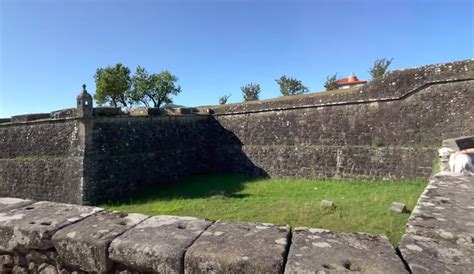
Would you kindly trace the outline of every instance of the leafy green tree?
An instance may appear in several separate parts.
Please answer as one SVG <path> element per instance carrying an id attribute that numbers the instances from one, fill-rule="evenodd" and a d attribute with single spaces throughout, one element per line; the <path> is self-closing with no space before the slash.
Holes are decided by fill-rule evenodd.
<path id="1" fill-rule="evenodd" d="M 227 103 L 228 99 L 231 97 L 231 93 L 230 95 L 225 95 L 221 97 L 220 96 L 219 103 L 219 104 L 223 105 Z"/>
<path id="2" fill-rule="evenodd" d="M 304 93 L 308 92 L 308 88 L 303 85 L 301 81 L 294 78 L 283 75 L 278 79 L 275 80 L 278 84 L 280 88 L 280 92 L 285 96 L 295 95 Z"/>
<path id="3" fill-rule="evenodd" d="M 337 73 L 333 74 L 335 75 L 329 76 L 328 76 L 326 81 L 324 85 L 327 91 L 338 89 L 339 86 L 337 82 L 338 80 Z"/>
<path id="4" fill-rule="evenodd" d="M 261 91 L 260 85 L 259 84 L 255 84 L 251 83 L 241 87 L 242 94 L 243 92 L 244 101 L 250 101 L 259 100 L 259 95 Z"/>
<path id="5" fill-rule="evenodd" d="M 135 74 L 132 78 L 133 88 L 130 93 L 130 99 L 135 102 L 143 103 L 146 106 L 153 105 L 153 107 L 160 107 L 164 103 L 172 103 L 171 95 L 178 95 L 181 91 L 181 87 L 176 84 L 178 78 L 166 70 L 159 73 L 149 74 L 145 68 L 138 66 L 136 70 Z"/>
<path id="6" fill-rule="evenodd" d="M 133 102 L 139 103 L 143 103 L 148 108 L 150 99 L 147 94 L 148 94 L 151 88 L 151 83 L 150 76 L 144 67 L 138 66 L 133 77 L 131 78 L 132 82 L 132 88 L 129 93 L 129 100 Z"/>
<path id="7" fill-rule="evenodd" d="M 374 64 L 370 69 L 369 67 L 369 72 L 371 76 L 373 79 L 383 75 L 388 72 L 388 68 L 392 62 L 393 60 L 393 58 L 389 60 L 385 58 L 381 58 L 383 59 L 377 59 L 374 63 Z"/>
<path id="8" fill-rule="evenodd" d="M 96 84 L 96 93 L 94 94 L 94 98 L 100 107 L 108 102 L 111 106 L 118 107 L 127 107 L 127 95 L 131 87 L 130 69 L 122 64 L 118 63 L 113 67 L 99 68 L 94 76 Z"/>

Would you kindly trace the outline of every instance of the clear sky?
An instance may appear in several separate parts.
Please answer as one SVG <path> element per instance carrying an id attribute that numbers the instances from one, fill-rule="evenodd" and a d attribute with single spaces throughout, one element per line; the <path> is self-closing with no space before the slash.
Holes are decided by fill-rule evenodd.
<path id="1" fill-rule="evenodd" d="M 368 69 L 376 58 L 394 58 L 392 69 L 474 58 L 473 0 L 423 1 L 419 0 L 395 1 L 223 1 L 150 1 L 38 0 L 34 1 L 0 0 L 0 118 L 23 113 L 45 112 L 75 106 L 75 98 L 84 82 L 90 93 L 95 93 L 94 73 L 97 68 L 122 63 L 134 71 L 137 65 L 144 66 L 151 73 L 166 69 L 178 76 L 183 92 L 174 99 L 175 103 L 190 106 L 217 104 L 219 96 L 232 93 L 229 103 L 242 101 L 240 87 L 250 82 L 259 83 L 262 88 L 261 99 L 280 96 L 275 79 L 284 74 L 298 78 L 312 91 L 321 91 L 327 76 L 336 72 L 344 78 L 353 72 L 363 79 L 368 79 Z"/>

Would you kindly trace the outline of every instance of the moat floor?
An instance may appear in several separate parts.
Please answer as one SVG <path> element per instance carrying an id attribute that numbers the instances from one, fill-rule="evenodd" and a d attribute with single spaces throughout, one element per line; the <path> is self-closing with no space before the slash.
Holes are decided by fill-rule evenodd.
<path id="1" fill-rule="evenodd" d="M 194 178 L 175 186 L 152 190 L 143 195 L 133 198 L 127 203 L 100 205 L 106 209 L 140 213 L 151 215 L 169 215 L 192 216 L 214 220 L 230 220 L 256 222 L 264 222 L 278 224 L 290 224 L 293 228 L 303 226 L 350 232 L 362 232 L 387 235 L 392 243 L 396 245 L 404 232 L 409 213 L 399 214 L 389 210 L 390 204 L 395 201 L 405 203 L 411 212 L 427 183 L 426 179 L 389 181 L 347 180 L 311 180 L 289 179 L 271 179 L 251 180 L 243 177 L 233 176 L 208 176 Z M 334 202 L 335 208 L 326 208 L 321 205 L 321 200 L 329 200 Z"/>

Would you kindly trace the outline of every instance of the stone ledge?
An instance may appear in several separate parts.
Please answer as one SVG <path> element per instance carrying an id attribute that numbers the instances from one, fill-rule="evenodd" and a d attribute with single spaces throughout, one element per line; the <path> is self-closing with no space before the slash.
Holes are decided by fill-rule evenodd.
<path id="1" fill-rule="evenodd" d="M 440 172 L 432 178 L 419 200 L 409 219 L 406 232 L 399 245 L 400 252 L 414 273 L 469 273 L 474 263 L 474 185 L 474 176 L 465 175 L 448 172 Z"/>
<path id="2" fill-rule="evenodd" d="M 52 247 L 51 236 L 60 229 L 102 210 L 102 209 L 94 207 L 48 202 L 37 202 L 27 206 L 0 213 L 0 251 L 6 251 L 8 252 L 15 251 L 26 254 L 29 249 L 47 249 Z"/>
<path id="3" fill-rule="evenodd" d="M 208 228 L 196 241 L 188 250 L 185 257 L 185 273 L 282 273 L 284 268 L 284 262 L 286 257 L 289 244 L 290 230 L 289 226 L 278 226 L 271 224 L 241 223 L 218 221 Z"/>
<path id="4" fill-rule="evenodd" d="M 73 267 L 77 267 L 84 271 L 100 273 L 107 272 L 112 266 L 112 262 L 109 258 L 108 253 L 108 248 L 111 242 L 118 236 L 141 222 L 147 218 L 147 216 L 140 214 L 112 213 L 103 211 L 91 216 L 83 220 L 58 231 L 52 238 L 52 241 L 56 250 L 65 263 Z"/>
<path id="5" fill-rule="evenodd" d="M 109 250 L 110 258 L 117 262 L 133 268 L 145 271 L 154 271 L 158 273 L 184 273 L 184 255 L 186 251 L 191 245 L 211 223 L 213 222 L 191 217 L 161 216 L 155 216 L 146 220 L 117 238 L 111 244 Z"/>
<path id="6" fill-rule="evenodd" d="M 286 266 L 285 273 L 303 273 L 350 272 L 354 271 L 362 273 L 408 273 L 403 263 L 397 255 L 394 249 L 386 236 L 378 236 L 359 233 L 353 233 L 333 232 L 326 230 L 307 228 L 296 228 L 293 234 L 292 241 Z"/>
<path id="7" fill-rule="evenodd" d="M 30 121 L 46 119 L 50 119 L 50 113 L 38 113 L 36 114 L 29 114 L 12 116 L 11 119 L 11 123 L 15 123 L 26 122 Z"/>
<path id="8" fill-rule="evenodd" d="M 7 211 L 25 206 L 33 203 L 33 201 L 29 200 L 19 199 L 21 198 L 17 198 L 3 197 L 5 198 L 0 198 L 0 212 Z"/>

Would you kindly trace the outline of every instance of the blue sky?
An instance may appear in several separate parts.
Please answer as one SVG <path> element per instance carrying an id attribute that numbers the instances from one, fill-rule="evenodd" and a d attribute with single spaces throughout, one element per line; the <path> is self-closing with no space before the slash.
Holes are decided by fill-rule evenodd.
<path id="1" fill-rule="evenodd" d="M 438 1 L 225 1 L 97 1 L 90 0 L 45 1 L 0 0 L 0 118 L 23 113 L 45 112 L 75 106 L 75 98 L 85 82 L 90 93 L 95 92 L 94 73 L 97 68 L 122 63 L 134 71 L 137 65 L 143 66 L 152 73 L 166 69 L 178 76 L 183 92 L 174 99 L 175 103 L 191 106 L 217 104 L 219 96 L 232 93 L 229 103 L 242 101 L 240 87 L 250 82 L 259 83 L 262 88 L 261 99 L 280 96 L 275 79 L 284 74 L 298 78 L 313 91 L 321 91 L 327 76 L 335 72 L 344 77 L 353 72 L 363 79 L 368 79 L 368 69 L 375 59 L 385 57 L 394 58 L 392 69 L 473 58 L 474 52 L 473 13 L 473 1 L 450 0 Z"/>

